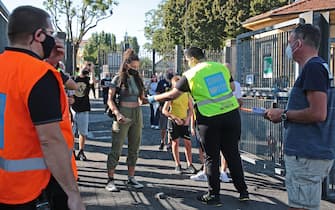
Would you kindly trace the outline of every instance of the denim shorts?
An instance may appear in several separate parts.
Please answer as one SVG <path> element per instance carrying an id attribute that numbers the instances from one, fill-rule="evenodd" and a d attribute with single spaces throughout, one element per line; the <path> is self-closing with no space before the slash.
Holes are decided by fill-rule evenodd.
<path id="1" fill-rule="evenodd" d="M 286 178 L 285 182 L 288 195 L 288 203 L 290 207 L 296 208 L 300 208 L 312 210 L 318 210 L 320 207 L 321 194 L 322 184 L 323 179 L 328 175 L 333 165 L 333 160 L 324 160 L 310 159 L 293 156 L 284 155 L 286 171 Z"/>
<path id="2" fill-rule="evenodd" d="M 77 129 L 79 133 L 79 134 L 83 136 L 87 136 L 88 134 L 89 115 L 89 112 L 87 111 L 84 112 L 75 112 L 73 117 L 74 121 L 73 126 L 73 133 L 75 133 Z"/>

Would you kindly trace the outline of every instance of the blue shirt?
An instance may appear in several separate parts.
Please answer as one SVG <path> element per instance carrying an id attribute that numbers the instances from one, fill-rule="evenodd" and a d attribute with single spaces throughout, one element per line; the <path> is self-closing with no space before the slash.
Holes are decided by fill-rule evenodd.
<path id="1" fill-rule="evenodd" d="M 329 103 L 328 104 L 327 120 L 325 122 L 317 123 L 299 123 L 288 121 L 285 122 L 284 145 L 284 154 L 313 159 L 335 159 L 335 139 L 334 132 L 328 132 L 335 129 L 332 124 L 333 124 L 330 119 L 335 117 L 333 109 L 329 109 Z M 327 93 L 328 101 L 329 102 L 329 94 L 330 88 L 329 75 L 324 63 L 326 63 L 321 57 L 313 57 L 304 66 L 291 91 L 287 106 L 287 110 L 300 110 L 309 107 L 309 105 L 306 94 L 306 91 L 319 91 Z"/>

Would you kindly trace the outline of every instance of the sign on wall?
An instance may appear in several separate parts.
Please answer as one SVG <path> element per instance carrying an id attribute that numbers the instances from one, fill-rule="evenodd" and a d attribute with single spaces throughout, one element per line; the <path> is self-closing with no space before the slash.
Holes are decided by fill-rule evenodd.
<path id="1" fill-rule="evenodd" d="M 273 71 L 272 68 L 272 57 L 268 57 L 270 56 L 267 57 L 263 57 L 263 78 L 272 78 Z"/>
<path id="2" fill-rule="evenodd" d="M 250 74 L 246 75 L 246 84 L 251 85 L 255 84 L 254 83 L 254 75 L 253 74 Z"/>

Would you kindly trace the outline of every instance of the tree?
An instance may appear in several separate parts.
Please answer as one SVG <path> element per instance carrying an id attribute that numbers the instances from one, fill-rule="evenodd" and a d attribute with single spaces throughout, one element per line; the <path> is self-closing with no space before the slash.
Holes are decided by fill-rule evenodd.
<path id="1" fill-rule="evenodd" d="M 112 15 L 112 5 L 117 5 L 118 3 L 114 0 L 82 0 L 78 1 L 70 0 L 44 0 L 43 4 L 50 13 L 53 19 L 53 22 L 58 31 L 67 31 L 67 40 L 73 45 L 73 50 L 74 58 L 76 58 L 80 43 L 81 43 L 85 34 L 90 30 L 97 26 L 100 21 L 109 17 Z M 76 59 L 73 59 L 73 66 L 76 66 Z M 61 21 L 65 20 L 65 26 L 61 25 Z M 77 4 L 73 3 L 75 2 L 80 2 Z M 78 30 L 75 29 L 77 26 Z"/>
<path id="2" fill-rule="evenodd" d="M 146 57 L 143 57 L 139 59 L 141 60 L 140 64 L 140 69 L 143 70 L 151 70 L 149 69 L 152 65 L 152 60 L 150 58 Z"/>
<path id="3" fill-rule="evenodd" d="M 137 37 L 130 37 L 129 41 L 130 43 L 131 48 L 134 49 L 134 50 L 138 55 L 140 47 L 137 40 Z"/>
<path id="4" fill-rule="evenodd" d="M 148 48 L 154 48 L 158 52 L 162 54 L 173 51 L 176 44 L 188 47 L 192 45 L 208 49 L 219 49 L 223 47 L 226 39 L 234 38 L 238 35 L 247 31 L 242 27 L 242 23 L 250 17 L 281 6 L 286 5 L 286 0 L 279 0 L 275 1 L 271 0 L 214 0 L 210 1 L 206 0 L 199 0 L 195 1 L 187 0 L 166 0 L 158 6 L 157 10 L 152 10 L 146 13 L 145 37 L 153 42 L 145 46 Z"/>
<path id="5" fill-rule="evenodd" d="M 115 35 L 114 34 L 106 33 L 103 31 L 99 33 L 93 33 L 89 39 L 87 44 L 86 45 L 85 44 L 83 56 L 84 54 L 84 60 L 94 62 L 92 63 L 97 63 L 101 65 L 106 63 L 107 54 L 112 51 L 116 51 Z"/>
<path id="6" fill-rule="evenodd" d="M 146 25 L 144 29 L 144 34 L 147 39 L 151 41 L 151 43 L 146 43 L 144 47 L 145 49 L 150 50 L 154 49 L 158 52 L 164 52 L 168 49 L 173 48 L 173 44 L 170 44 L 173 42 L 169 42 L 164 25 L 164 12 L 163 8 L 164 4 L 159 4 L 157 9 L 148 11 L 145 15 L 146 19 L 145 21 Z"/>
<path id="7" fill-rule="evenodd" d="M 192 46 L 198 46 L 202 48 L 211 49 L 219 49 L 223 47 L 223 41 L 226 37 L 224 32 L 225 26 L 225 19 L 222 12 L 226 1 L 218 0 L 209 1 L 205 0 L 199 0 L 197 1 L 191 1 L 185 14 L 184 21 L 185 39 L 186 47 Z"/>
<path id="8" fill-rule="evenodd" d="M 287 0 L 279 0 L 275 1 L 271 0 L 252 0 L 250 3 L 250 16 L 255 16 L 257 15 L 273 9 L 283 6 L 287 4 Z"/>
<path id="9" fill-rule="evenodd" d="M 242 24 L 246 19 L 250 17 L 250 12 L 249 14 L 250 6 L 250 0 L 227 0 L 223 13 L 224 15 L 225 13 L 225 21 L 226 25 L 225 28 L 225 32 L 227 36 L 227 38 L 235 38 L 237 35 L 242 33 L 246 31 L 247 30 L 242 27 Z"/>

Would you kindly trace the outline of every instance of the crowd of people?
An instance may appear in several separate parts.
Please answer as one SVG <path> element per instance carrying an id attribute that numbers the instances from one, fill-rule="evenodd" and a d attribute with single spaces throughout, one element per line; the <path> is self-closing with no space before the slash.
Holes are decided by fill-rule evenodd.
<path id="1" fill-rule="evenodd" d="M 52 36 L 54 31 L 49 15 L 43 10 L 30 6 L 22 6 L 15 9 L 9 17 L 8 26 L 9 47 L 0 56 L 0 63 L 3 67 L 0 87 L 0 209 L 16 209 L 35 210 L 38 206 L 46 205 L 53 209 L 85 210 L 76 181 L 78 177 L 75 160 L 86 161 L 85 144 L 88 135 L 89 113 L 91 111 L 89 93 L 93 89 L 93 97 L 97 98 L 95 94 L 96 77 L 93 62 L 86 62 L 73 79 L 63 71 L 64 42 Z M 121 191 L 114 183 L 115 170 L 119 162 L 124 141 L 128 140 L 127 160 L 128 174 L 127 185 L 139 189 L 145 186 L 135 179 L 135 171 L 142 138 L 143 120 L 141 105 L 150 103 L 150 125 L 152 129 L 160 130 L 159 150 L 171 150 L 175 164 L 175 173 L 191 173 L 190 179 L 197 181 L 208 181 L 208 192 L 196 198 L 206 204 L 220 206 L 220 181 L 229 182 L 228 171 L 241 201 L 250 200 L 239 150 L 239 143 L 241 132 L 241 120 L 239 108 L 243 105 L 240 92 L 240 84 L 233 78 L 229 64 L 207 61 L 203 50 L 197 47 L 190 47 L 183 53 L 190 68 L 181 75 L 175 75 L 172 70 L 167 70 L 163 76 L 152 75 L 150 85 L 146 88 L 139 73 L 140 59 L 133 49 L 127 49 L 124 53 L 122 62 L 117 74 L 113 76 L 107 72 L 101 82 L 105 112 L 110 111 L 113 117 L 113 125 L 111 150 L 107 158 L 107 180 L 106 190 L 113 192 Z M 273 108 L 265 110 L 264 118 L 274 123 L 285 122 L 285 139 L 284 146 L 286 173 L 286 184 L 290 209 L 318 209 L 320 205 L 322 180 L 328 175 L 335 157 L 335 142 L 331 136 L 333 108 L 334 104 L 331 89 L 331 74 L 325 61 L 317 55 L 320 42 L 320 30 L 308 23 L 295 28 L 289 37 L 286 52 L 287 56 L 297 62 L 302 68 L 291 92 L 288 104 L 285 109 Z M 198 171 L 194 166 L 192 160 L 192 134 L 199 149 L 202 166 Z M 185 149 L 186 169 L 182 168 L 179 153 L 179 139 L 183 140 Z M 78 132 L 79 152 L 74 154 L 74 136 Z M 15 78 L 23 78 L 14 84 L 10 83 Z"/>

